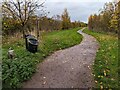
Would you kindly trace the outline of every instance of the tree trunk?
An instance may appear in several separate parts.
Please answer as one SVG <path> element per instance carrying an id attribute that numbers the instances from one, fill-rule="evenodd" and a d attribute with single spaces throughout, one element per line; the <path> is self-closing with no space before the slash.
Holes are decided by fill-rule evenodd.
<path id="1" fill-rule="evenodd" d="M 23 21 L 22 25 L 23 31 L 23 40 L 25 37 L 25 31 L 24 28 L 25 30 L 25 25 Z"/>

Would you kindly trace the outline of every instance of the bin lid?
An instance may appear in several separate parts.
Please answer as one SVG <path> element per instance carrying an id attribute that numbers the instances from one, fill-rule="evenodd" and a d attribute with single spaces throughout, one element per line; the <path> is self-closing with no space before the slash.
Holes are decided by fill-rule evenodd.
<path id="1" fill-rule="evenodd" d="M 28 42 L 33 45 L 38 45 L 38 40 L 34 38 L 30 38 L 29 37 Z"/>

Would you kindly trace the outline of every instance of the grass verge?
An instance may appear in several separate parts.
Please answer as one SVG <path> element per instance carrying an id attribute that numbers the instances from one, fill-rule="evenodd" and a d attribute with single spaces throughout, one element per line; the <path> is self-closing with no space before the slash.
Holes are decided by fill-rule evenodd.
<path id="1" fill-rule="evenodd" d="M 38 48 L 38 52 L 34 54 L 29 52 L 25 49 L 25 44 L 23 40 L 23 39 L 14 38 L 4 39 L 3 37 L 3 41 L 2 56 L 2 80 L 3 88 L 16 88 L 21 87 L 23 81 L 30 79 L 34 72 L 35 72 L 36 68 L 36 64 L 42 62 L 44 58 L 54 52 L 54 51 L 70 47 L 80 43 L 82 39 L 82 36 L 76 32 L 81 28 L 74 28 L 76 29 L 66 30 L 57 31 L 47 32 L 42 32 L 40 42 Z M 15 58 L 11 60 L 12 59 L 8 59 L 7 54 L 7 52 L 10 46 L 11 47 L 14 49 L 15 53 Z"/>
<path id="2" fill-rule="evenodd" d="M 118 68 L 118 39 L 117 35 L 113 34 L 101 33 L 95 32 L 87 29 L 85 30 L 84 31 L 84 32 L 93 36 L 99 41 L 100 45 L 100 47 L 97 53 L 95 61 L 93 68 L 95 79 L 97 89 L 98 88 L 118 88 L 118 81 L 120 77 L 118 77 L 118 70 L 120 69 L 120 65 Z"/>

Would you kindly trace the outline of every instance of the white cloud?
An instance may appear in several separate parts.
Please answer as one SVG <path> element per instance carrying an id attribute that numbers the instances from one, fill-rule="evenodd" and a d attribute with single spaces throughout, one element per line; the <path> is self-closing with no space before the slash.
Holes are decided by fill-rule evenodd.
<path id="1" fill-rule="evenodd" d="M 105 2 L 108 2 L 113 0 L 47 0 L 45 4 L 45 7 L 47 7 L 46 10 L 51 13 L 47 16 L 52 17 L 52 16 L 57 14 L 61 15 L 64 10 L 64 8 L 67 8 L 70 16 L 71 16 L 71 20 L 73 21 L 78 20 L 85 22 L 89 21 L 88 20 L 88 18 L 91 14 L 98 13 L 98 12 L 103 6 Z"/>
<path id="2" fill-rule="evenodd" d="M 109 2 L 114 0 L 46 0 L 49 2 Z"/>

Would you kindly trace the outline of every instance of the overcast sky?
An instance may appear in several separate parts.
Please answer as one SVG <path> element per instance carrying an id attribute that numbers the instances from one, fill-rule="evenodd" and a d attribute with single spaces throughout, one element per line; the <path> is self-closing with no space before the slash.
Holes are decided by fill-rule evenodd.
<path id="1" fill-rule="evenodd" d="M 103 7 L 105 2 L 109 2 L 113 0 L 46 0 L 45 5 L 47 12 L 51 12 L 47 15 L 50 17 L 54 16 L 52 15 L 57 15 L 57 14 L 61 15 L 64 10 L 64 8 L 67 8 L 72 21 L 79 20 L 83 22 L 87 22 L 88 21 L 88 17 L 92 14 L 96 13 L 100 13 L 98 11 Z"/>

